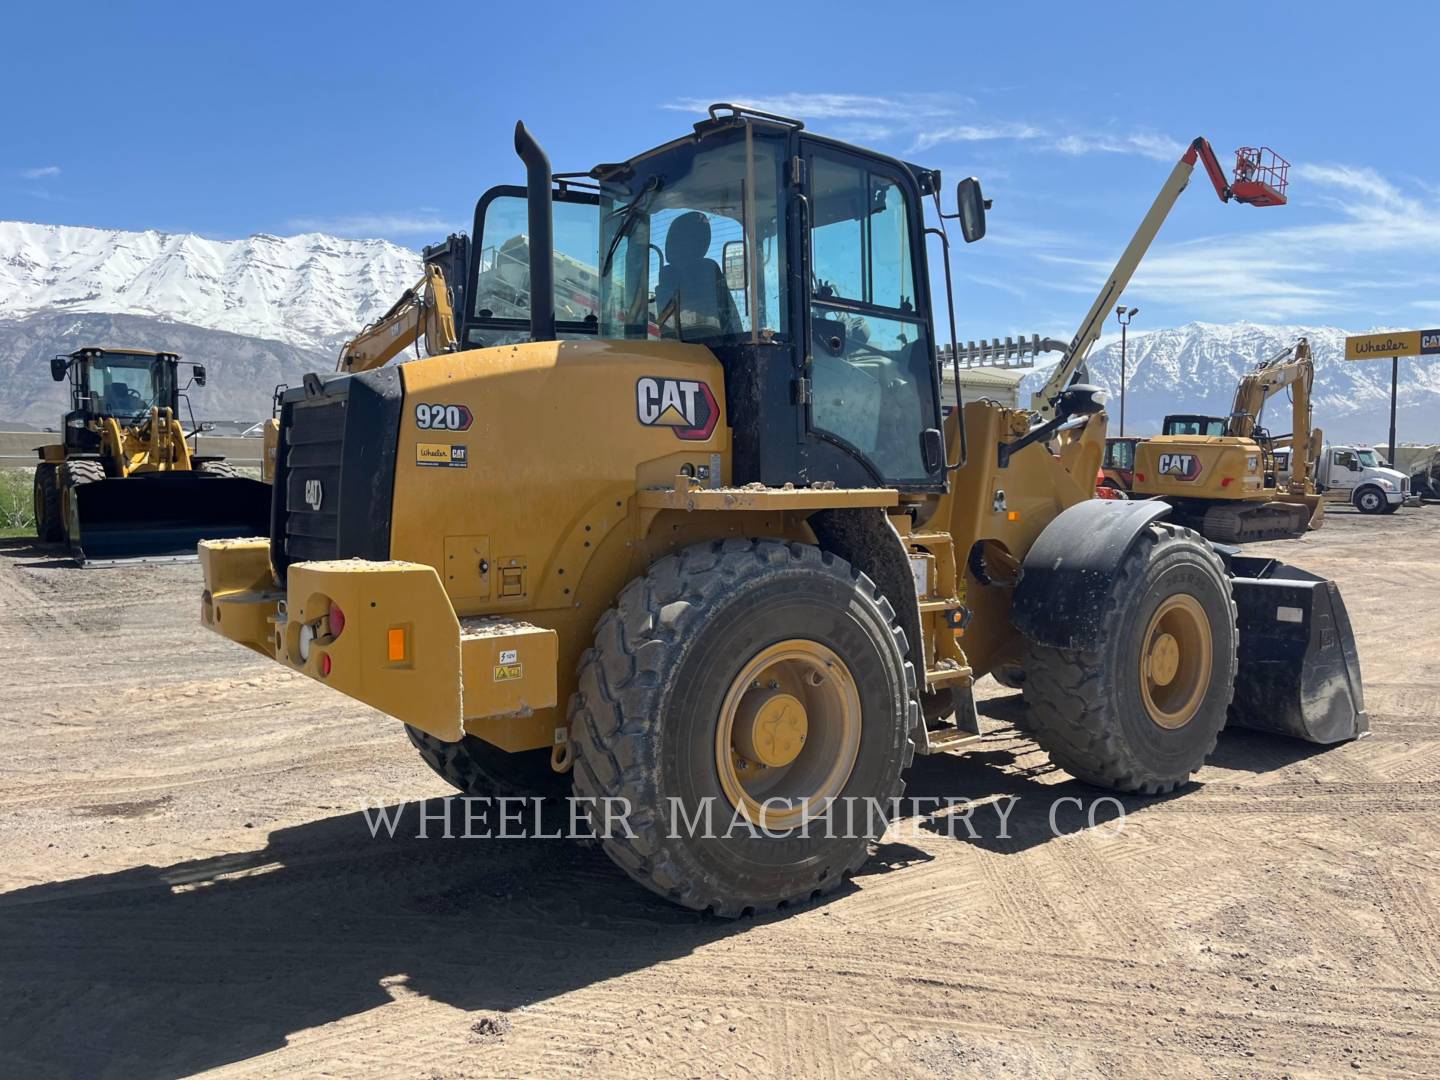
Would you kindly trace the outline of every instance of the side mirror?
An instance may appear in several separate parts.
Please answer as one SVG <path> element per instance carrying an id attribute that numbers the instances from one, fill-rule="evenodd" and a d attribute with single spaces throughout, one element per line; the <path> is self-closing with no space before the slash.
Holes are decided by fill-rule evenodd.
<path id="1" fill-rule="evenodd" d="M 50 362 L 52 379 L 58 382 L 62 381 L 66 378 L 70 364 L 70 359 L 66 356 L 53 356 Z"/>
<path id="2" fill-rule="evenodd" d="M 986 233 L 986 211 L 992 203 L 984 198 L 979 180 L 974 177 L 967 177 L 957 183 L 957 192 L 958 214 L 961 224 L 962 235 L 966 243 L 972 243 L 984 237 Z"/>
<path id="3" fill-rule="evenodd" d="M 196 385 L 202 387 L 206 386 L 206 370 L 204 366 L 200 364 L 194 364 L 192 367 L 193 378 Z"/>
<path id="4" fill-rule="evenodd" d="M 722 261 L 726 288 L 733 292 L 746 290 L 746 272 L 744 242 L 740 240 L 725 242 L 722 248 Z"/>

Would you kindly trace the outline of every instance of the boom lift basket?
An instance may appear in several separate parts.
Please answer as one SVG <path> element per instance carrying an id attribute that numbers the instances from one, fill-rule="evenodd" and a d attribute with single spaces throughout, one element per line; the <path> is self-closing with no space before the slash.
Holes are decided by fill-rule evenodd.
<path id="1" fill-rule="evenodd" d="M 1230 186 L 1232 197 L 1238 202 L 1258 206 L 1284 205 L 1287 201 L 1288 173 L 1290 163 L 1268 147 L 1244 147 L 1237 149 L 1234 178 Z"/>

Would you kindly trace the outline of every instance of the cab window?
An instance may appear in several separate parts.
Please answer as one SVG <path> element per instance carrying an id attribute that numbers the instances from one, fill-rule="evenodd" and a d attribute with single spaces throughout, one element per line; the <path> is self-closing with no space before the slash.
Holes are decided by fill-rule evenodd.
<path id="1" fill-rule="evenodd" d="M 476 270 L 467 323 L 467 343 L 475 348 L 528 340 L 531 309 L 528 228 L 528 203 L 521 188 L 514 194 L 490 192 L 481 203 L 481 219 L 477 225 Z M 599 223 L 594 200 L 577 196 L 553 200 L 553 294 L 558 337 L 573 338 L 593 335 L 597 330 L 600 291 L 597 263 Z"/>
<path id="2" fill-rule="evenodd" d="M 783 216 L 780 211 L 780 174 L 784 158 L 784 142 L 770 137 L 715 139 L 650 155 L 625 170 L 601 180 L 601 336 L 625 339 L 669 339 L 712 346 L 784 339 L 788 320 L 783 298 L 785 279 Z"/>
<path id="3" fill-rule="evenodd" d="M 929 483 L 919 433 L 937 425 L 932 348 L 925 321 L 917 312 L 917 281 L 911 247 L 914 222 L 900 178 L 881 164 L 816 149 L 809 154 L 810 218 L 811 427 L 866 457 L 888 482 Z"/>

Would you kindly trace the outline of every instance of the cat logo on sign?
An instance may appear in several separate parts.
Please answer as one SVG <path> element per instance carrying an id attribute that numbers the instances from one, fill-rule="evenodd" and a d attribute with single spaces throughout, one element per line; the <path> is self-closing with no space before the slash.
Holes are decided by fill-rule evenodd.
<path id="1" fill-rule="evenodd" d="M 637 418 L 643 426 L 670 427 L 678 439 L 702 442 L 710 437 L 718 421 L 719 409 L 713 393 L 705 382 L 694 380 L 686 380 L 658 377 L 641 377 L 636 384 Z"/>
<path id="2" fill-rule="evenodd" d="M 1162 476 L 1166 476 L 1184 480 L 1193 480 L 1201 473 L 1201 464 L 1199 459 L 1196 455 L 1187 453 L 1162 453 L 1159 458 L 1159 472 Z"/>

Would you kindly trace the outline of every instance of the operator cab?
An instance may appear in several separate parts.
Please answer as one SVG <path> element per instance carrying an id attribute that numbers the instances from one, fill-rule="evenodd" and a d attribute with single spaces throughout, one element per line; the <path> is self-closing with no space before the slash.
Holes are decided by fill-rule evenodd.
<path id="1" fill-rule="evenodd" d="M 180 359 L 177 354 L 139 350 L 113 350 L 85 348 L 68 355 L 55 356 L 51 362 L 51 373 L 56 382 L 70 378 L 70 410 L 64 417 L 64 444 L 72 453 L 99 450 L 100 434 L 90 429 L 91 422 L 102 417 L 112 417 L 123 427 L 137 426 L 146 420 L 152 407 L 178 409 L 177 369 Z M 202 365 L 192 365 L 196 384 L 204 386 L 205 373 Z"/>
<path id="2" fill-rule="evenodd" d="M 731 483 L 834 483 L 844 487 L 889 486 L 912 491 L 943 490 L 946 470 L 922 199 L 938 192 L 940 173 L 807 133 L 798 121 L 729 106 L 714 106 L 692 134 L 621 163 L 600 165 L 583 174 L 547 175 L 553 218 L 553 333 L 562 340 L 589 337 L 618 341 L 672 341 L 707 346 L 725 367 L 728 419 L 734 433 Z M 473 255 L 461 304 L 460 338 L 469 349 L 529 340 L 535 311 L 530 289 L 534 224 L 525 187 L 492 188 L 477 203 Z M 983 235 L 983 200 L 973 179 L 962 185 L 966 239 Z"/>
<path id="3" fill-rule="evenodd" d="M 1228 425 L 1226 418 L 1189 414 L 1165 416 L 1161 435 L 1172 436 L 1224 437 L 1227 433 Z"/>

